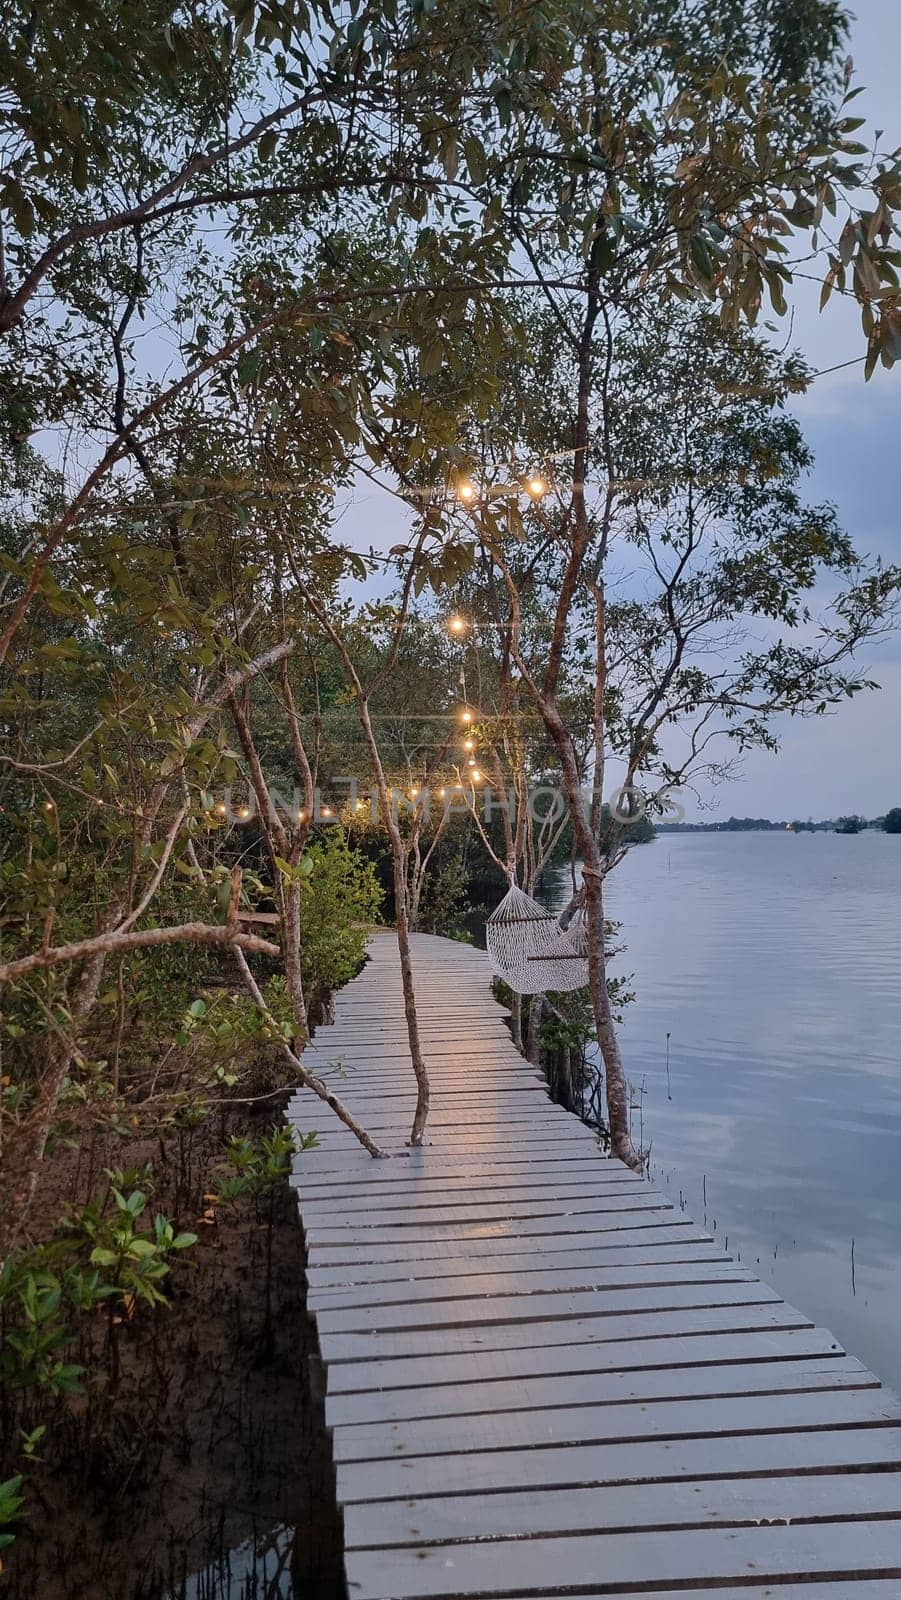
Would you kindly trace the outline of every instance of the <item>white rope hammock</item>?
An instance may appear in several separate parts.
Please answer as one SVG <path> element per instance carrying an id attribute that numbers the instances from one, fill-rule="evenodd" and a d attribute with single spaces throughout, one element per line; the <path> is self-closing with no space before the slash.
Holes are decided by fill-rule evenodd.
<path id="1" fill-rule="evenodd" d="M 555 917 L 517 886 L 513 885 L 487 921 L 487 948 L 494 972 L 517 994 L 535 994 L 547 991 L 570 992 L 586 986 L 588 980 L 587 953 L 584 919 L 577 917 L 568 930 L 562 931 Z"/>

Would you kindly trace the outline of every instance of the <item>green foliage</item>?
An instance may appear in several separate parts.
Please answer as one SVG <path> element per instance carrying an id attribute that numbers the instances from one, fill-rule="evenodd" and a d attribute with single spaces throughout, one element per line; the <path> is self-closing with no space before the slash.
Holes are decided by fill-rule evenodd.
<path id="1" fill-rule="evenodd" d="M 167 1303 L 161 1286 L 175 1259 L 197 1242 L 196 1233 L 177 1233 L 168 1218 L 157 1213 L 149 1229 L 138 1225 L 148 1206 L 146 1193 L 139 1189 L 119 1190 L 114 1173 L 107 1193 L 78 1213 L 69 1211 L 52 1241 L 9 1256 L 0 1275 L 0 1378 L 13 1388 L 36 1387 L 54 1394 L 80 1393 L 84 1368 L 65 1360 L 65 1352 L 77 1336 L 77 1319 L 103 1305 L 109 1312 L 131 1318 L 137 1301 L 153 1306 Z"/>
<path id="2" fill-rule="evenodd" d="M 176 1234 L 170 1221 L 159 1213 L 155 1216 L 150 1230 L 139 1230 L 138 1221 L 147 1206 L 147 1197 L 140 1189 L 124 1194 L 113 1186 L 110 1193 L 114 1204 L 112 1212 L 98 1204 L 90 1205 L 74 1224 L 90 1246 L 89 1264 L 103 1271 L 102 1297 L 109 1299 L 117 1298 L 129 1312 L 137 1299 L 151 1306 L 168 1303 L 160 1285 L 170 1272 L 172 1255 L 188 1249 L 197 1242 L 197 1235 L 189 1232 Z"/>
<path id="3" fill-rule="evenodd" d="M 901 807 L 893 807 L 886 814 L 883 820 L 882 825 L 883 831 L 890 834 L 901 834 Z"/>
<path id="4" fill-rule="evenodd" d="M 10 1525 L 16 1522 L 20 1514 L 24 1501 L 19 1492 L 23 1484 L 23 1476 L 17 1475 L 0 1483 L 0 1552 L 14 1541 L 15 1535 L 10 1529 Z M 4 1563 L 0 1559 L 0 1573 Z"/>
<path id="5" fill-rule="evenodd" d="M 233 1202 L 246 1196 L 258 1197 L 285 1180 L 290 1173 L 294 1157 L 317 1146 L 317 1134 L 303 1134 L 283 1123 L 278 1123 L 266 1134 L 256 1139 L 234 1136 L 227 1142 L 224 1175 L 215 1182 L 215 1195 L 221 1202 Z"/>
<path id="6" fill-rule="evenodd" d="M 310 869 L 300 882 L 300 916 L 303 941 L 302 966 L 305 991 L 313 1004 L 351 979 L 363 963 L 368 928 L 378 919 L 383 896 L 372 864 L 349 843 L 344 831 L 335 824 L 307 852 Z"/>

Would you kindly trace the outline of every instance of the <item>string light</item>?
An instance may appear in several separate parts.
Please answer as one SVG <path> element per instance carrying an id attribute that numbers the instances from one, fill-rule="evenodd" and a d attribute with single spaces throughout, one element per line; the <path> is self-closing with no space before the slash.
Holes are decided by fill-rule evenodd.
<path id="1" fill-rule="evenodd" d="M 215 812 L 219 815 L 225 815 L 226 811 L 226 805 L 222 802 L 218 802 L 215 807 Z"/>
<path id="2" fill-rule="evenodd" d="M 324 817 L 330 817 L 334 814 L 330 807 L 327 806 L 322 808 L 322 813 L 320 814 Z"/>
<path id="3" fill-rule="evenodd" d="M 251 813 L 249 806 L 245 806 L 240 809 L 239 814 L 241 818 L 246 820 L 250 817 Z"/>
<path id="4" fill-rule="evenodd" d="M 467 623 L 465 618 L 458 614 L 451 617 L 447 622 L 448 629 L 453 635 L 460 636 L 466 632 L 467 628 Z"/>
<path id="5" fill-rule="evenodd" d="M 481 782 L 482 777 L 481 772 L 476 768 L 471 771 L 471 779 L 473 783 Z"/>
<path id="6" fill-rule="evenodd" d="M 547 492 L 547 485 L 544 479 L 539 475 L 535 474 L 527 480 L 526 488 L 530 496 L 534 499 L 540 499 Z"/>
<path id="7" fill-rule="evenodd" d="M 469 751 L 473 751 L 474 747 L 474 742 L 471 738 L 467 738 L 463 743 L 464 750 Z"/>
<path id="8" fill-rule="evenodd" d="M 464 724 L 469 725 L 473 720 L 473 713 L 467 708 L 463 708 L 461 711 L 461 718 Z"/>
<path id="9" fill-rule="evenodd" d="M 456 490 L 457 498 L 465 504 L 469 504 L 473 502 L 477 493 L 475 484 L 470 480 L 463 480 L 458 485 Z"/>
<path id="10" fill-rule="evenodd" d="M 55 808 L 54 802 L 51 800 L 49 800 L 44 803 L 44 807 L 45 811 L 52 812 Z"/>

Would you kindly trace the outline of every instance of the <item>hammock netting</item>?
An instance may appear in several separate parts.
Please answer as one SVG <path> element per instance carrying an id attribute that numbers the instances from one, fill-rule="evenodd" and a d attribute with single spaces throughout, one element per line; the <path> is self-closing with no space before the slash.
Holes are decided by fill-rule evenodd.
<path id="1" fill-rule="evenodd" d="M 516 993 L 527 995 L 549 991 L 570 992 L 586 986 L 588 980 L 587 941 L 584 919 L 579 912 L 568 930 L 562 930 L 555 917 L 514 884 L 487 920 L 487 949 L 494 973 Z"/>

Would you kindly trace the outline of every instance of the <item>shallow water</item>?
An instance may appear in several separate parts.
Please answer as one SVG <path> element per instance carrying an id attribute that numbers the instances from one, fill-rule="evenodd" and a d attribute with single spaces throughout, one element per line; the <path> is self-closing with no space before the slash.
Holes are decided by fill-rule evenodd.
<path id="1" fill-rule="evenodd" d="M 636 1104 L 635 1123 L 651 1146 L 654 1175 L 697 1220 L 706 1222 L 799 1309 L 828 1327 L 887 1382 L 901 1389 L 901 838 L 870 832 L 855 836 L 768 833 L 667 835 L 633 850 L 608 881 L 608 914 L 620 920 L 626 949 L 614 970 L 633 974 L 637 1000 L 628 1010 L 620 1033 Z"/>

